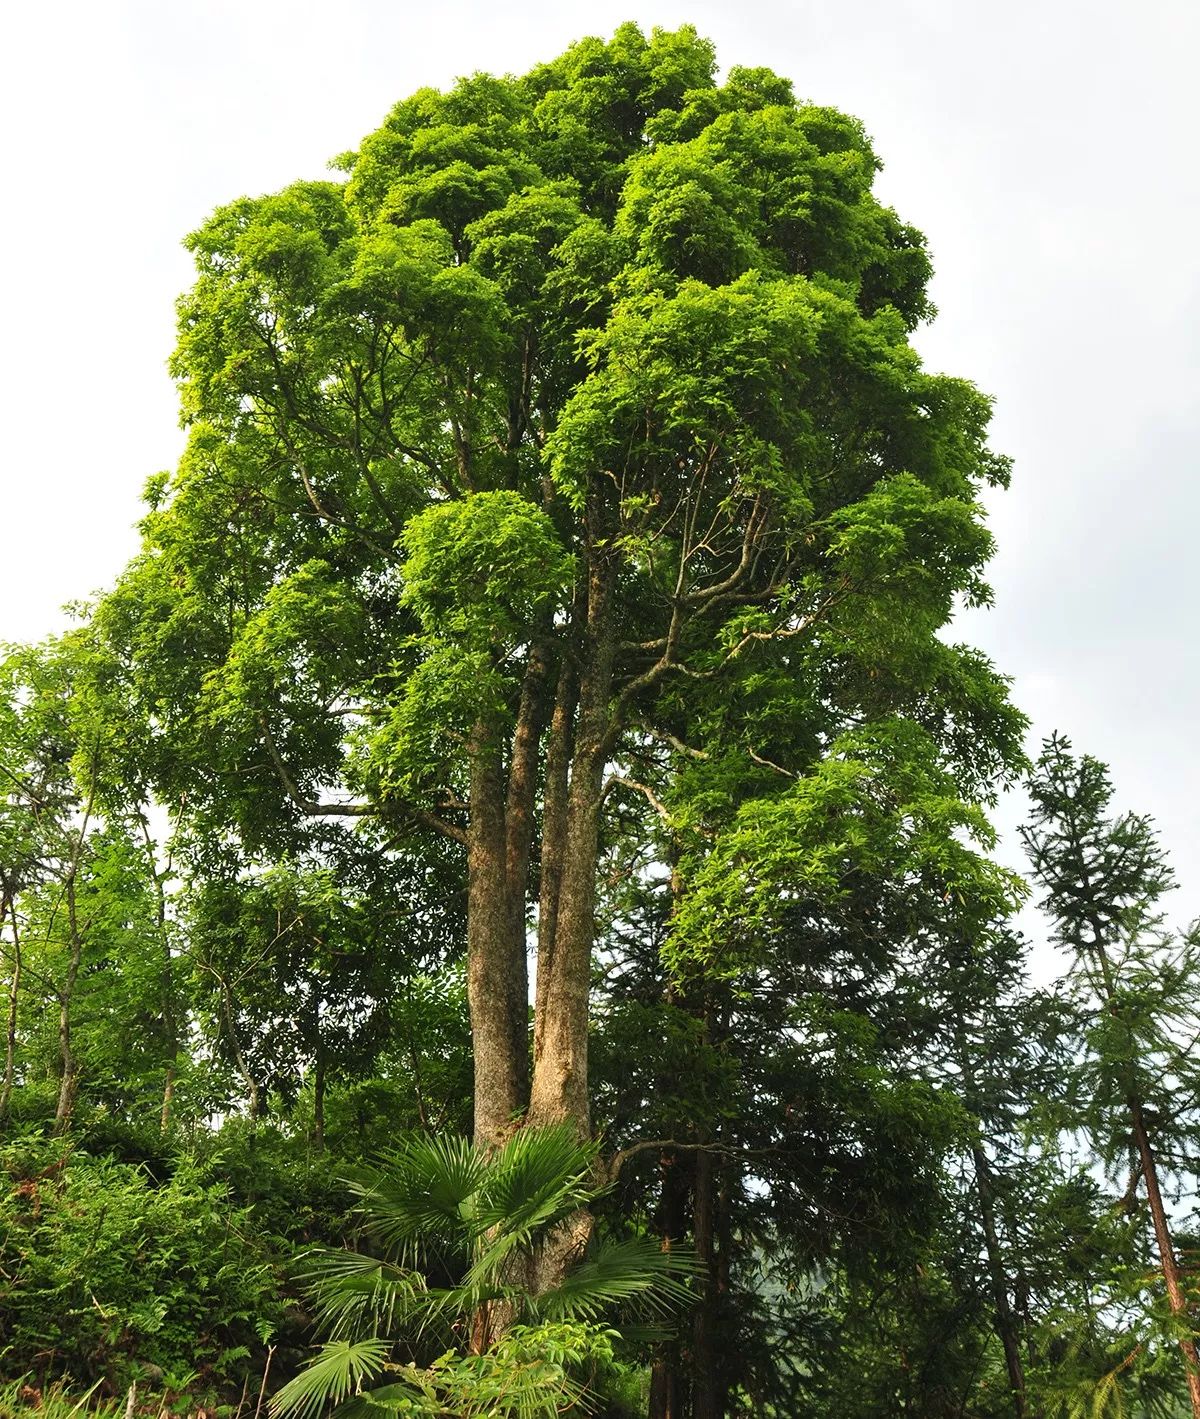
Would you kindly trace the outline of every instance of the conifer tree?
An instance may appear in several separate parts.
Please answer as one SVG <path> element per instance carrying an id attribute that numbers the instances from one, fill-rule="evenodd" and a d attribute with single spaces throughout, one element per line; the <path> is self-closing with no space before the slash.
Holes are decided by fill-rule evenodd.
<path id="1" fill-rule="evenodd" d="M 1086 1081 L 1091 1098 L 1086 1120 L 1107 1162 L 1131 1154 L 1134 1168 L 1129 1191 L 1144 1188 L 1174 1335 L 1183 1357 L 1192 1413 L 1200 1419 L 1200 1362 L 1197 1357 L 1194 1295 L 1190 1295 L 1176 1251 L 1162 1175 L 1188 1162 L 1191 1146 L 1183 1118 L 1194 1120 L 1197 1079 L 1187 1051 L 1200 1017 L 1200 940 L 1195 927 L 1176 940 L 1165 928 L 1159 902 L 1174 885 L 1174 875 L 1148 816 L 1111 812 L 1112 788 L 1106 766 L 1090 756 L 1073 757 L 1069 741 L 1057 735 L 1046 742 L 1029 786 L 1034 808 L 1023 835 L 1035 879 L 1044 892 L 1042 904 L 1054 924 L 1054 940 L 1070 954 L 1073 979 L 1092 1015 L 1087 1037 Z"/>

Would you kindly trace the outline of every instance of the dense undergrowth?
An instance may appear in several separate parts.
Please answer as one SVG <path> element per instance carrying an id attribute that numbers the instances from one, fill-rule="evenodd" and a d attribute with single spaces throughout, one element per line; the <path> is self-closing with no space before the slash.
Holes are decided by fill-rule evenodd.
<path id="1" fill-rule="evenodd" d="M 134 1383 L 171 1405 L 182 1397 L 211 1404 L 227 1400 L 264 1369 L 268 1353 L 303 1344 L 304 1315 L 288 1273 L 296 1251 L 318 1237 L 331 1237 L 349 1199 L 324 1167 L 313 1166 L 279 1135 L 232 1124 L 194 1148 L 170 1147 L 129 1129 L 122 1150 L 110 1153 L 115 1137 L 56 1138 L 28 1132 L 0 1146 L 0 1162 L 7 1184 L 0 1202 L 0 1345 L 5 1373 L 22 1375 L 43 1394 L 58 1381 L 93 1390 L 97 1398 L 121 1396 Z"/>
<path id="2" fill-rule="evenodd" d="M 81 1413 L 261 1416 L 313 1361 L 320 1332 L 310 1286 L 314 1256 L 352 1256 L 344 1247 L 364 1244 L 353 1210 L 355 1174 L 361 1203 L 362 1155 L 314 1150 L 310 1136 L 294 1126 L 232 1118 L 218 1128 L 166 1137 L 98 1116 L 71 1136 L 55 1136 L 48 1121 L 27 1122 L 0 1145 L 0 1364 L 9 1380 L 0 1393 L 0 1419 L 37 1412 L 47 1419 Z M 461 1354 L 470 1310 L 441 1328 L 409 1327 L 414 1342 L 395 1353 L 394 1381 L 413 1387 L 406 1414 L 533 1414 L 527 1395 L 551 1401 L 547 1414 L 587 1396 L 584 1412 L 620 1416 L 645 1412 L 645 1367 L 620 1361 L 612 1348 L 617 1335 L 602 1324 L 541 1317 L 533 1327 L 519 1325 L 483 1358 Z M 446 1261 L 431 1255 L 423 1268 L 436 1281 Z M 532 1196 L 531 1216 L 544 1211 L 544 1196 Z"/>

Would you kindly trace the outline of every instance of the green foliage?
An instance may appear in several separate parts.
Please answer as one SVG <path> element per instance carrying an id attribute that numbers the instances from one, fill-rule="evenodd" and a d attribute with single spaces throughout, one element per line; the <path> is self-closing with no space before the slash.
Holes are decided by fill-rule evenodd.
<path id="1" fill-rule="evenodd" d="M 330 1399 L 355 1412 L 549 1415 L 616 1379 L 608 1307 L 687 1301 L 695 1378 L 754 1412 L 961 1412 L 973 1375 L 989 1406 L 1001 1391 L 974 1226 L 961 1219 L 946 1171 L 966 1156 L 987 1110 L 950 1043 L 958 1019 L 969 1055 L 998 991 L 988 962 L 1020 885 L 986 858 L 994 839 L 981 807 L 1021 770 L 1024 721 L 986 658 L 940 638 L 957 604 L 988 601 L 982 490 L 1008 478 L 986 441 L 990 402 L 969 384 L 924 370 L 909 337 L 930 312 L 925 239 L 874 196 L 878 158 L 858 120 L 796 99 L 788 79 L 736 66 L 718 84 L 714 49 L 690 27 L 644 34 L 632 23 L 516 77 L 475 76 L 404 99 L 327 180 L 221 206 L 189 240 L 197 280 L 181 301 L 175 360 L 189 445 L 175 473 L 150 480 L 142 550 L 79 636 L 3 664 L 0 763 L 15 791 L 0 802 L 0 893 L 0 935 L 13 997 L 14 1106 L 154 1169 L 152 1193 L 194 1187 L 198 1216 L 218 1207 L 277 1250 L 341 1236 L 339 1172 L 379 1149 L 388 1162 L 361 1181 L 362 1244 L 311 1258 L 329 1345 L 280 1400 L 306 1417 Z M 470 1026 L 459 972 L 468 883 L 491 829 L 505 886 L 469 896 L 523 947 L 535 895 L 553 889 L 555 852 L 596 889 L 599 954 L 591 1077 L 599 1121 L 625 1155 L 619 1191 L 606 1192 L 577 1098 L 572 1133 L 521 1132 L 488 1158 L 468 1147 Z M 541 961 L 584 963 L 545 998 L 572 1002 L 572 1071 L 586 1058 L 587 944 L 543 939 Z M 541 1265 L 586 1207 L 605 1236 L 572 1270 Z M 552 748 L 569 762 L 570 859 L 554 836 Z M 155 856 L 146 813 L 150 785 L 170 816 L 173 857 Z M 667 1261 L 691 1231 L 705 1256 L 690 1292 Z M 1130 978 L 1129 1020 L 1162 1018 L 1149 977 Z M 657 1359 L 684 1351 L 660 1329 L 644 1339 Z M 252 1300 L 213 1295 L 241 1326 Z"/>
<path id="2" fill-rule="evenodd" d="M 613 1353 L 609 1332 L 579 1322 L 512 1327 L 489 1351 L 478 1355 L 461 1355 L 449 1350 L 425 1367 L 388 1363 L 386 1343 L 375 1341 L 332 1341 L 324 1347 L 320 1358 L 288 1385 L 279 1402 L 300 1419 L 313 1419 L 332 1401 L 343 1419 L 384 1419 L 388 1416 L 486 1416 L 490 1419 L 553 1419 L 562 1414 L 592 1412 L 589 1387 L 613 1370 Z M 384 1375 L 396 1377 L 381 1385 L 373 1382 Z"/>
<path id="3" fill-rule="evenodd" d="M 230 861 L 198 882 L 187 895 L 185 920 L 198 1017 L 216 1054 L 235 1069 L 261 1112 L 271 1095 L 290 1108 L 308 1077 L 324 1093 L 327 1084 L 348 1085 L 382 1071 L 387 1054 L 402 1050 L 414 1070 L 418 1102 L 410 1126 L 420 1118 L 421 1060 L 427 1055 L 431 1081 L 451 1053 L 466 1048 L 461 984 L 453 974 L 437 975 L 429 970 L 459 949 L 462 929 L 458 864 L 397 853 L 384 859 L 366 842 L 337 836 L 320 857 L 264 864 Z M 424 1013 L 414 1008 L 413 1000 L 424 1001 Z"/>
<path id="4" fill-rule="evenodd" d="M 230 1203 L 225 1186 L 205 1182 L 184 1166 L 156 1184 L 142 1168 L 76 1151 L 65 1141 L 47 1142 L 31 1136 L 4 1144 L 0 1157 L 8 1181 L 1 1201 L 4 1240 L 0 1261 L 0 1340 L 9 1370 L 86 1384 L 102 1380 L 111 1390 L 125 1387 L 152 1366 L 176 1389 L 195 1382 L 215 1387 L 242 1373 L 282 1320 L 277 1276 L 268 1253 L 253 1235 L 246 1212 Z"/>
<path id="5" fill-rule="evenodd" d="M 407 555 L 401 570 L 404 587 L 401 601 L 415 610 L 426 633 L 470 646 L 507 647 L 542 610 L 552 610 L 571 580 L 572 563 L 558 540 L 550 519 L 515 492 L 475 493 L 459 501 L 430 507 L 407 523 L 402 540 Z"/>
<path id="6" fill-rule="evenodd" d="M 234 821 L 250 847 L 295 848 L 316 790 L 345 783 L 378 807 L 434 809 L 461 800 L 475 722 L 511 726 L 533 642 L 548 637 L 556 660 L 585 635 L 583 584 L 615 552 L 613 615 L 630 634 L 616 665 L 617 684 L 636 680 L 675 614 L 689 607 L 674 657 L 713 681 L 742 720 L 741 759 L 754 735 L 743 696 L 755 683 L 780 705 L 806 685 L 833 715 L 791 714 L 796 734 L 833 740 L 851 717 L 913 716 L 922 723 L 987 792 L 1019 762 L 1020 721 L 979 656 L 935 640 L 957 597 L 987 599 L 979 571 L 992 548 L 974 495 L 1006 470 L 985 445 L 989 403 L 966 383 L 923 372 L 907 336 L 928 311 L 923 240 L 871 194 L 877 159 L 857 120 L 794 100 L 789 82 L 764 70 L 735 69 L 717 86 L 712 47 L 689 27 L 647 36 L 628 24 L 516 79 L 474 75 L 445 93 L 419 90 L 342 162 L 348 182 L 305 183 L 220 208 L 191 240 L 198 281 L 182 302 L 176 371 L 190 428 L 188 454 L 145 520 L 146 550 L 96 612 L 102 642 L 117 649 L 150 735 L 145 766 L 194 823 Z M 672 719 L 676 677 L 638 711 Z M 723 588 L 746 544 L 745 586 Z M 706 717 L 694 682 L 688 719 Z"/>
<path id="7" fill-rule="evenodd" d="M 331 1337 L 313 1363 L 275 1396 L 274 1412 L 309 1419 L 327 1401 L 339 1402 L 368 1383 L 368 1392 L 354 1406 L 395 1409 L 400 1413 L 441 1412 L 418 1406 L 439 1403 L 457 1413 L 492 1413 L 488 1405 L 504 1401 L 498 1413 L 524 1416 L 570 1411 L 583 1402 L 586 1380 L 611 1367 L 613 1348 L 600 1319 L 615 1307 L 634 1300 L 658 1314 L 687 1299 L 687 1261 L 663 1253 L 649 1237 L 600 1243 L 559 1281 L 539 1281 L 541 1252 L 605 1190 L 596 1182 L 597 1150 L 566 1129 L 522 1130 L 489 1154 L 452 1135 L 416 1135 L 355 1182 L 368 1250 L 313 1252 L 306 1267 L 321 1326 Z M 423 1345 L 455 1347 L 423 1367 L 413 1361 Z M 483 1340 L 470 1355 L 461 1354 L 466 1333 Z M 380 1388 L 374 1383 L 387 1372 L 400 1377 Z"/>
<path id="8" fill-rule="evenodd" d="M 929 738 L 910 722 L 897 721 L 847 733 L 834 742 L 814 772 L 777 793 L 754 798 L 740 808 L 715 843 L 705 841 L 690 877 L 689 891 L 675 915 L 666 958 L 678 972 L 698 960 L 706 971 L 735 978 L 762 961 L 772 942 L 812 911 L 852 915 L 861 901 L 863 882 L 877 883 L 899 915 L 898 926 L 935 922 L 942 932 L 971 932 L 1011 910 L 1024 894 L 1019 879 L 990 862 L 971 842 L 990 849 L 995 839 L 983 814 L 960 799 L 953 777 L 939 767 Z"/>
<path id="9" fill-rule="evenodd" d="M 179 1160 L 183 1170 L 205 1187 L 226 1191 L 232 1210 L 246 1218 L 245 1233 L 267 1248 L 280 1272 L 289 1265 L 296 1251 L 315 1243 L 336 1241 L 346 1229 L 354 1197 L 332 1168 L 329 1155 L 315 1151 L 308 1133 L 296 1128 L 232 1117 L 215 1129 L 198 1132 Z M 176 1154 L 168 1160 L 171 1171 L 176 1165 Z"/>

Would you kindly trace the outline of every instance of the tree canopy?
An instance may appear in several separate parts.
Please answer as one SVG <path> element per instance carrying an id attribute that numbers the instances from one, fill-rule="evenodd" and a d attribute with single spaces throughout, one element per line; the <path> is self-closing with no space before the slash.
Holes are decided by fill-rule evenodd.
<path id="1" fill-rule="evenodd" d="M 904 879 L 969 912 L 982 868 L 962 839 L 989 833 L 970 803 L 1019 768 L 1022 721 L 986 660 L 939 637 L 957 602 L 988 599 L 981 571 L 992 547 L 976 497 L 1008 468 L 985 444 L 989 401 L 964 381 L 924 372 L 908 336 L 926 314 L 929 261 L 920 235 L 871 195 L 878 159 L 856 120 L 796 101 L 787 82 L 765 70 L 735 69 L 718 85 L 712 48 L 689 28 L 649 37 L 626 25 L 608 43 L 586 40 L 520 78 L 469 77 L 447 92 L 418 91 L 338 164 L 347 177 L 224 206 L 190 239 L 198 280 L 181 302 L 175 369 L 190 435 L 178 473 L 151 481 L 144 549 L 97 614 L 151 734 L 139 749 L 167 801 L 200 835 L 232 831 L 251 851 L 295 852 L 318 820 L 371 816 L 382 825 L 383 847 L 434 833 L 467 848 L 476 1136 L 498 1139 L 518 1117 L 588 1126 L 587 1000 L 600 856 L 632 790 L 664 806 L 646 840 L 679 834 L 691 893 L 675 934 L 684 955 L 723 929 L 703 886 L 736 853 L 768 884 L 781 828 L 807 857 L 805 892 L 825 909 L 860 871 Z M 532 1081 L 526 1059 L 526 929 L 536 903 L 538 974 Z"/>

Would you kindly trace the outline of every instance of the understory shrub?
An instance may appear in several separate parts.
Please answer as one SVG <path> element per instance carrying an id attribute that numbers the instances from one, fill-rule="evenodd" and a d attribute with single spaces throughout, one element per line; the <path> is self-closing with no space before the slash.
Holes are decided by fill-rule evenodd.
<path id="1" fill-rule="evenodd" d="M 224 1184 L 204 1181 L 187 1159 L 178 1159 L 169 1175 L 157 1182 L 143 1165 L 90 1155 L 67 1140 L 29 1136 L 0 1145 L 0 1354 L 5 1373 L 35 1376 L 43 1386 L 56 1377 L 68 1377 L 74 1386 L 98 1383 L 100 1392 L 114 1393 L 145 1377 L 166 1390 L 219 1390 L 238 1383 L 249 1369 L 260 1370 L 264 1351 L 284 1318 L 276 1265 L 249 1226 L 246 1209 L 233 1203 Z"/>

